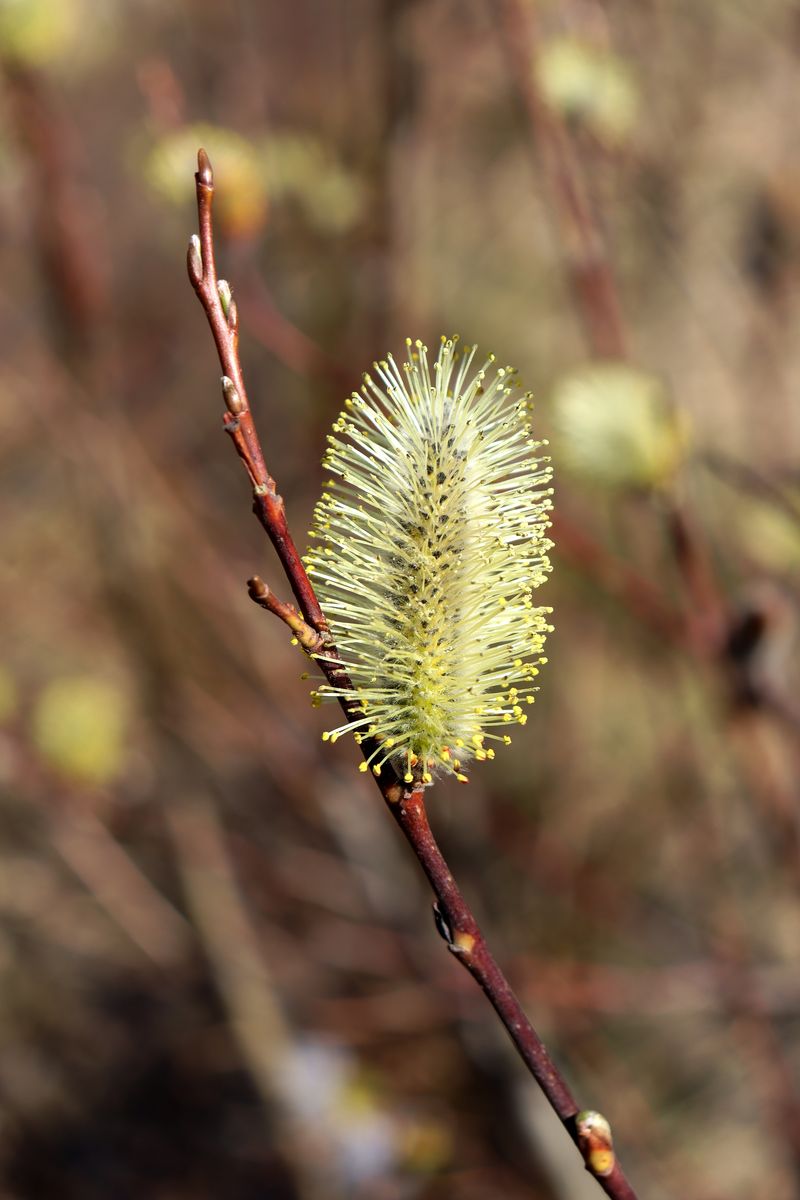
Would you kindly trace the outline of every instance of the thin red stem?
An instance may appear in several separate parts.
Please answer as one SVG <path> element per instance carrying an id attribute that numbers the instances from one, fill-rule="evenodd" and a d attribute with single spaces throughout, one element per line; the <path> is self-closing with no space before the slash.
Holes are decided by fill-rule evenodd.
<path id="1" fill-rule="evenodd" d="M 329 629 L 287 525 L 284 502 L 268 472 L 248 401 L 238 350 L 238 324 L 224 309 L 219 293 L 215 258 L 212 213 L 214 190 L 213 174 L 207 155 L 201 150 L 198 155 L 198 170 L 195 176 L 198 211 L 201 262 L 199 272 L 193 270 L 190 259 L 190 278 L 206 313 L 223 371 L 235 386 L 239 403 L 235 412 L 226 415 L 225 426 L 247 470 L 254 488 L 254 511 L 274 546 L 305 620 L 322 635 Z"/>
<path id="2" fill-rule="evenodd" d="M 579 1108 L 566 1082 L 553 1061 L 489 949 L 478 923 L 456 883 L 430 829 L 422 791 L 414 791 L 395 803 L 389 803 L 389 809 L 413 850 L 436 896 L 438 910 L 437 924 L 451 951 L 484 991 L 520 1055 L 572 1139 L 581 1148 L 576 1121 Z M 617 1160 L 607 1176 L 594 1175 L 602 1189 L 616 1200 L 636 1200 L 635 1192 L 627 1180 Z"/>

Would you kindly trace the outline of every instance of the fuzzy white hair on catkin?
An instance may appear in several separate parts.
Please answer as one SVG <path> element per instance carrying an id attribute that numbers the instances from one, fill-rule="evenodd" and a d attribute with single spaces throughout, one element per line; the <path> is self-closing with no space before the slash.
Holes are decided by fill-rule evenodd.
<path id="1" fill-rule="evenodd" d="M 407 360 L 400 369 L 392 357 L 375 364 L 334 424 L 323 466 L 332 475 L 315 510 L 306 565 L 359 701 L 354 719 L 322 736 L 335 740 L 347 731 L 377 743 L 361 770 L 379 771 L 389 761 L 408 784 L 429 784 L 437 771 L 453 774 L 464 782 L 469 762 L 494 758 L 494 744 L 509 744 L 509 728 L 526 723 L 526 707 L 533 703 L 551 609 L 534 605 L 533 593 L 549 573 L 548 513 L 551 506 L 550 466 L 530 428 L 531 396 L 522 392 L 512 368 L 497 367 L 493 356 L 475 368 L 476 347 L 458 348 L 457 339 L 443 339 L 431 370 L 425 345 L 407 340 Z M 323 683 L 314 694 L 316 700 L 353 694 Z"/>

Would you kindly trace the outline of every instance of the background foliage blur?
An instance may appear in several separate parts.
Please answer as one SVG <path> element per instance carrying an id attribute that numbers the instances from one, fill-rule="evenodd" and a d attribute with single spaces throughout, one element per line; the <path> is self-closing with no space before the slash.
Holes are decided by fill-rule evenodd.
<path id="1" fill-rule="evenodd" d="M 314 711 L 283 628 L 248 602 L 243 581 L 256 570 L 285 595 L 269 546 L 250 515 L 246 481 L 220 432 L 218 368 L 202 314 L 185 278 L 184 249 L 195 224 L 192 170 L 199 143 L 216 166 L 220 265 L 239 301 L 244 365 L 267 455 L 300 542 L 318 490 L 324 433 L 374 357 L 453 330 L 516 365 L 538 399 L 537 434 L 551 438 L 558 481 L 555 571 L 546 591 L 557 621 L 540 699 L 524 734 L 464 789 L 444 783 L 431 793 L 431 819 L 498 955 L 580 1098 L 610 1117 L 629 1172 L 649 1200 L 800 1197 L 800 873 L 797 613 L 800 536 L 798 273 L 800 269 L 799 4 L 794 0 L 523 0 L 523 45 L 501 0 L 137 0 L 2 0 L 0 442 L 2 490 L 0 673 L 0 1192 L 8 1198 L 426 1198 L 586 1198 L 597 1194 L 475 988 L 435 937 L 427 891 L 348 744 L 322 746 L 329 713 Z M 609 245 L 625 318 L 628 361 L 598 361 L 570 275 L 571 246 L 543 141 L 548 128 L 571 145 Z M 541 122 L 522 103 L 526 56 Z"/>

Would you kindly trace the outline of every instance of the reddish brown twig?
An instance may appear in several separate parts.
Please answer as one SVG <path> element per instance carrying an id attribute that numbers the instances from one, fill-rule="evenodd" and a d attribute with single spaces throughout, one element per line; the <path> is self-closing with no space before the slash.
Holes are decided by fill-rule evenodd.
<path id="1" fill-rule="evenodd" d="M 254 492 L 254 511 L 274 545 L 301 612 L 278 600 L 258 577 L 250 581 L 250 593 L 257 602 L 277 614 L 310 649 L 317 638 L 327 651 L 317 661 L 332 686 L 352 692 L 353 700 L 346 695 L 339 700 L 348 717 L 357 701 L 350 680 L 341 664 L 327 624 L 288 529 L 284 504 L 267 469 L 248 403 L 238 351 L 238 321 L 236 308 L 226 284 L 221 286 L 216 273 L 212 227 L 213 173 L 206 152 L 199 150 L 196 183 L 200 236 L 191 240 L 188 256 L 189 277 L 208 318 L 223 371 L 223 392 L 227 410 L 223 421 L 249 476 Z M 408 790 L 387 763 L 376 780 L 384 800 L 414 852 L 433 889 L 437 926 L 449 947 L 484 990 L 522 1058 L 583 1155 L 587 1167 L 607 1195 L 617 1200 L 637 1200 L 609 1146 L 604 1156 L 597 1148 L 594 1122 L 589 1136 L 574 1098 L 489 951 L 478 924 L 460 892 L 429 828 L 422 789 Z M 360 743 L 366 761 L 371 756 L 374 745 L 367 737 Z"/>
<path id="2" fill-rule="evenodd" d="M 428 822 L 422 791 L 416 791 L 388 807 L 412 848 L 436 896 L 434 911 L 438 931 L 454 955 L 476 980 L 494 1008 L 517 1050 L 570 1135 L 583 1153 L 587 1166 L 607 1195 L 618 1199 L 635 1200 L 635 1194 L 616 1159 L 612 1157 L 609 1174 L 600 1174 L 591 1161 L 592 1148 L 583 1140 L 579 1126 L 579 1109 L 565 1080 L 555 1065 L 490 951 L 476 920 L 459 889 L 435 840 Z"/>
<path id="3" fill-rule="evenodd" d="M 287 526 L 283 499 L 277 493 L 274 482 L 268 474 L 248 403 L 238 352 L 238 315 L 235 302 L 229 299 L 224 306 L 215 264 L 212 222 L 213 174 L 206 152 L 201 150 L 198 156 L 198 171 L 196 175 L 199 223 L 199 243 L 193 238 L 188 255 L 188 267 L 190 278 L 207 316 L 223 371 L 223 388 L 228 412 L 224 418 L 225 426 L 247 471 L 253 486 L 253 508 L 273 544 L 306 621 L 321 634 L 328 631 L 323 615 Z"/>

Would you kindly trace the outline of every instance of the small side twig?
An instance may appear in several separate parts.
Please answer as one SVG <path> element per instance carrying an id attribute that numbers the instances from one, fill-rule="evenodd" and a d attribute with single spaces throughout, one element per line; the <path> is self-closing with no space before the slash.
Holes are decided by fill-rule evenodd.
<path id="1" fill-rule="evenodd" d="M 353 693 L 339 698 L 346 715 L 351 716 L 358 699 L 339 656 L 318 601 L 288 529 L 284 505 L 267 470 L 247 398 L 238 351 L 238 318 L 228 285 L 216 275 L 212 226 L 213 174 L 206 152 L 199 150 L 196 183 L 200 236 L 191 240 L 188 256 L 189 276 L 211 327 L 223 372 L 223 392 L 227 411 L 222 420 L 244 465 L 254 491 L 254 510 L 275 548 L 301 611 L 279 600 L 257 576 L 249 581 L 250 597 L 282 619 L 309 653 L 317 654 L 316 646 L 324 645 L 324 653 L 315 659 L 332 686 Z M 408 841 L 436 895 L 437 924 L 450 949 L 485 992 L 520 1055 L 583 1156 L 587 1168 L 611 1200 L 637 1200 L 613 1153 L 609 1126 L 599 1114 L 581 1113 L 570 1091 L 489 950 L 475 918 L 460 891 L 435 840 L 427 820 L 423 788 L 408 789 L 387 762 L 375 780 L 388 808 Z M 371 756 L 375 743 L 365 737 L 360 745 L 366 761 Z"/>
<path id="2" fill-rule="evenodd" d="M 248 580 L 248 594 L 255 603 L 276 615 L 290 628 L 296 641 L 311 655 L 325 650 L 325 641 L 321 634 L 309 626 L 293 606 L 279 600 L 271 591 L 261 578 L 257 575 Z"/>

